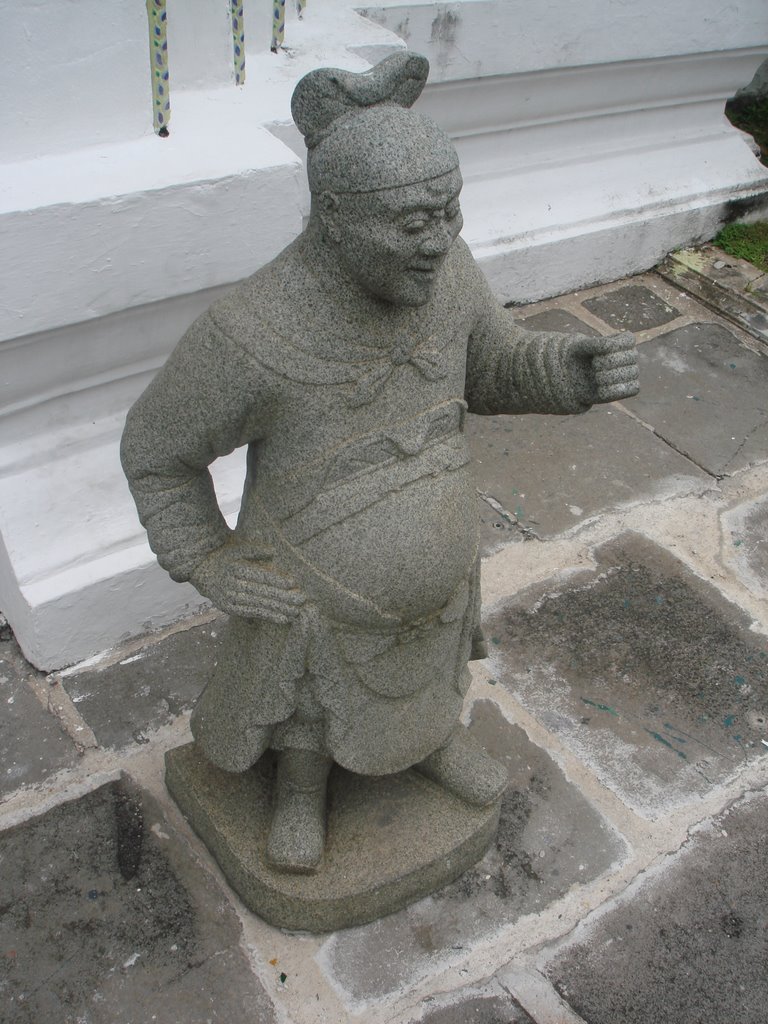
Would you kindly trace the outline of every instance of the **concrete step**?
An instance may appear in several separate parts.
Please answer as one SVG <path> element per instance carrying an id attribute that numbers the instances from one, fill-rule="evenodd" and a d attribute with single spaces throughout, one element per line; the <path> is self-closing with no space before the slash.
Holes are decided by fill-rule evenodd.
<path id="1" fill-rule="evenodd" d="M 658 273 L 675 286 L 683 288 L 690 294 L 749 334 L 758 344 L 760 351 L 768 355 L 768 275 L 746 261 L 730 256 L 715 246 L 705 246 L 672 252 L 657 266 Z"/>

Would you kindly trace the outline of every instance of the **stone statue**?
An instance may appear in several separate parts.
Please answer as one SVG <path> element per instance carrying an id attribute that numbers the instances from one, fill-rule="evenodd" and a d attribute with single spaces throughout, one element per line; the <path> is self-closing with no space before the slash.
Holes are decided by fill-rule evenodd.
<path id="1" fill-rule="evenodd" d="M 464 430 L 466 413 L 573 413 L 635 394 L 638 376 L 631 335 L 597 338 L 526 332 L 495 300 L 460 235 L 462 179 L 454 146 L 437 124 L 409 109 L 425 85 L 427 60 L 403 51 L 361 75 L 326 68 L 308 74 L 295 88 L 292 113 L 307 145 L 311 211 L 307 229 L 279 256 L 216 303 L 191 327 L 166 364 L 129 413 L 122 448 L 123 465 L 152 548 L 174 580 L 190 582 L 229 618 L 216 669 L 191 716 L 195 743 L 208 761 L 229 773 L 245 773 L 270 749 L 278 753 L 274 809 L 265 855 L 275 870 L 316 873 L 324 855 L 326 781 L 332 764 L 371 777 L 415 769 L 473 806 L 493 805 L 506 785 L 505 771 L 471 740 L 458 718 L 469 679 L 468 660 L 482 656 L 475 492 Z M 218 508 L 207 466 L 240 445 L 248 445 L 248 467 L 238 524 L 230 531 Z"/>

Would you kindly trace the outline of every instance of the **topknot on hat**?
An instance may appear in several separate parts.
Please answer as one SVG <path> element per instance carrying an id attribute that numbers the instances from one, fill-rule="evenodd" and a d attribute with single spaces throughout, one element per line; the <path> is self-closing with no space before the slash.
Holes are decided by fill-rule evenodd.
<path id="1" fill-rule="evenodd" d="M 354 73 L 332 68 L 316 69 L 300 80 L 291 99 L 293 117 L 308 146 L 307 170 L 310 192 L 364 193 L 399 187 L 443 175 L 458 168 L 458 158 L 450 139 L 433 120 L 410 109 L 423 90 L 430 65 L 424 56 L 401 51 L 388 57 L 365 73 Z"/>
<path id="2" fill-rule="evenodd" d="M 305 139 L 308 149 L 313 149 L 334 130 L 336 122 L 369 108 L 386 103 L 408 109 L 415 103 L 425 86 L 429 71 L 429 63 L 426 57 L 400 50 L 386 58 L 366 72 L 356 73 L 334 68 L 319 68 L 305 75 L 298 83 L 292 96 L 291 107 L 293 119 Z"/>

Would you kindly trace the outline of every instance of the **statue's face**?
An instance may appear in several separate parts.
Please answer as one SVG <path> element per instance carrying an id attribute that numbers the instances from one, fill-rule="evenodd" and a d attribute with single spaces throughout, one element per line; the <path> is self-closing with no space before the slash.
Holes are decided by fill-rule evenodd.
<path id="1" fill-rule="evenodd" d="M 463 223 L 459 203 L 462 178 L 457 169 L 447 174 L 420 183 L 368 193 L 330 197 L 325 218 L 334 247 L 345 272 L 370 295 L 396 305 L 417 307 L 426 303 L 432 295 L 440 268 Z"/>

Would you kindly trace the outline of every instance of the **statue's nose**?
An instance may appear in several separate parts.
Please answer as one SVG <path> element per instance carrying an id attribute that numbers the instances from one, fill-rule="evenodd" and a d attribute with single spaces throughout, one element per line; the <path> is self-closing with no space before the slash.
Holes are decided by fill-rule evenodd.
<path id="1" fill-rule="evenodd" d="M 452 228 L 445 219 L 435 219 L 432 223 L 430 230 L 423 239 L 420 246 L 420 252 L 426 256 L 441 256 L 446 254 L 454 241 L 455 234 Z"/>

